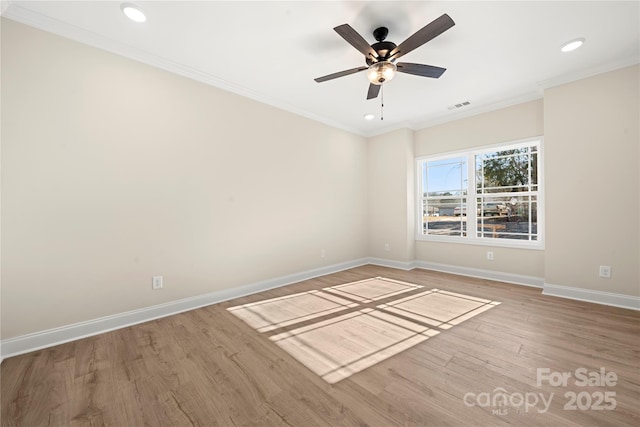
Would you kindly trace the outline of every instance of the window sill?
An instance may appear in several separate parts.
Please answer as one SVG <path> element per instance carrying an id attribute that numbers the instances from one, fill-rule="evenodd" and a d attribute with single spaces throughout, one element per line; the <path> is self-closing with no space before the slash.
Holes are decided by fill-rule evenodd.
<path id="1" fill-rule="evenodd" d="M 485 246 L 490 247 L 502 247 L 519 249 L 538 250 L 544 250 L 544 243 L 541 241 L 531 242 L 533 241 L 523 241 L 503 239 L 462 237 L 448 236 L 438 236 L 416 235 L 416 241 L 433 242 L 458 244 L 467 245 Z"/>

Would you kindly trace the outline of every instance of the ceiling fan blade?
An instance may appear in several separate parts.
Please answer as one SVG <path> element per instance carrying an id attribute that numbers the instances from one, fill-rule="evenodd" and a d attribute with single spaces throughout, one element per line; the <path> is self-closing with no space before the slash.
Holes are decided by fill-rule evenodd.
<path id="1" fill-rule="evenodd" d="M 367 69 L 368 67 L 363 66 L 361 67 L 355 68 L 338 72 L 324 76 L 316 78 L 314 80 L 319 83 L 329 80 L 341 77 L 359 72 Z"/>
<path id="2" fill-rule="evenodd" d="M 367 96 L 367 100 L 376 98 L 378 95 L 380 91 L 381 85 L 375 85 L 371 83 L 370 83 Z"/>
<path id="3" fill-rule="evenodd" d="M 436 37 L 455 25 L 454 21 L 446 14 L 443 15 L 431 22 L 408 38 L 394 49 L 390 54 L 390 58 L 397 59 L 402 56 L 419 47 Z"/>
<path id="4" fill-rule="evenodd" d="M 334 30 L 350 44 L 360 52 L 365 55 L 366 58 L 370 57 L 373 59 L 379 58 L 377 52 L 369 45 L 365 39 L 348 24 L 344 24 L 334 28 Z"/>
<path id="5" fill-rule="evenodd" d="M 398 62 L 396 71 L 419 76 L 435 78 L 439 78 L 446 70 L 446 68 L 443 68 L 429 65 Z"/>

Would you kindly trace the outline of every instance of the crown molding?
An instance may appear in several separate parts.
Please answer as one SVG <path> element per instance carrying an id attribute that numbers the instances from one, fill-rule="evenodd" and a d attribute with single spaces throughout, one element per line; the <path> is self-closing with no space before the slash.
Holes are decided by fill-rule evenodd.
<path id="1" fill-rule="evenodd" d="M 581 70 L 571 73 L 540 81 L 537 84 L 540 89 L 544 90 L 565 84 L 584 79 L 619 69 L 639 64 L 640 62 L 640 55 L 635 55 L 616 61 L 611 62 L 587 69 Z"/>
<path id="2" fill-rule="evenodd" d="M 60 21 L 25 8 L 14 0 L 0 0 L 0 15 L 17 22 L 87 45 L 184 77 L 191 79 L 288 112 L 362 137 L 369 138 L 405 128 L 415 131 L 527 102 L 543 98 L 546 89 L 640 63 L 640 56 L 633 56 L 588 69 L 578 71 L 538 82 L 528 88 L 522 88 L 522 92 L 506 98 L 490 100 L 459 111 L 449 112 L 428 119 L 403 122 L 372 131 L 361 130 L 296 107 L 284 101 L 220 78 L 216 76 L 191 67 L 186 66 L 162 57 L 148 53 L 134 47 L 97 34 L 88 30 Z"/>
<path id="3" fill-rule="evenodd" d="M 347 126 L 342 123 L 320 116 L 292 105 L 282 100 L 271 97 L 259 92 L 223 79 L 195 68 L 183 65 L 163 57 L 146 52 L 126 44 L 97 34 L 93 32 L 52 18 L 22 7 L 13 1 L 2 0 L 3 8 L 2 16 L 25 25 L 41 30 L 93 47 L 175 74 L 184 77 L 224 90 L 308 119 L 361 136 L 366 136 L 360 130 Z M 4 7 L 5 1 L 8 5 Z"/>
<path id="4" fill-rule="evenodd" d="M 408 127 L 414 131 L 488 112 L 494 111 L 527 102 L 544 98 L 544 91 L 551 88 L 630 66 L 640 63 L 640 56 L 632 56 L 621 60 L 608 63 L 594 67 L 566 74 L 549 79 L 536 82 L 536 85 L 530 90 L 509 98 L 497 100 L 451 114 L 444 114 L 434 118 L 423 121 L 416 121 L 408 123 Z"/>
<path id="5" fill-rule="evenodd" d="M 410 122 L 409 128 L 415 131 L 454 121 L 505 108 L 543 98 L 543 91 L 536 89 L 511 97 L 487 102 L 470 108 L 455 112 L 446 113 L 427 120 Z"/>

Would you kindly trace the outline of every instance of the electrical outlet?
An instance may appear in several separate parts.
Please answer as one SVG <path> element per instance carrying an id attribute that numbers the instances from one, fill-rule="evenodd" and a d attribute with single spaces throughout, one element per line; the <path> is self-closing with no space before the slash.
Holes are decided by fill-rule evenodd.
<path id="1" fill-rule="evenodd" d="M 161 276 L 153 276 L 152 281 L 152 288 L 153 290 L 162 289 L 163 287 L 163 277 Z"/>
<path id="2" fill-rule="evenodd" d="M 611 266 L 605 266 L 601 265 L 599 268 L 599 277 L 604 278 L 611 278 L 611 274 L 612 270 Z"/>
<path id="3" fill-rule="evenodd" d="M 390 245 L 389 243 L 385 243 L 384 246 L 384 250 L 386 251 L 390 251 Z"/>
<path id="4" fill-rule="evenodd" d="M 487 260 L 494 260 L 494 255 L 493 251 L 487 251 Z"/>
<path id="5" fill-rule="evenodd" d="M 326 251 L 325 249 L 321 249 L 320 253 L 320 257 L 323 258 L 327 257 L 326 256 Z"/>

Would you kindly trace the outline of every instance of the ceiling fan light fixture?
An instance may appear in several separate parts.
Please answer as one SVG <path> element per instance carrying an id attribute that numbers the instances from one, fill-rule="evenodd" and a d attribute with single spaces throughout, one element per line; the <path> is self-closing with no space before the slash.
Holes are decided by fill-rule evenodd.
<path id="1" fill-rule="evenodd" d="M 564 53 L 570 52 L 575 50 L 582 46 L 584 44 L 585 40 L 584 38 L 578 38 L 569 41 L 562 45 L 561 50 Z"/>
<path id="2" fill-rule="evenodd" d="M 375 117 L 375 115 L 371 113 L 368 113 L 364 115 L 364 119 L 368 121 L 370 121 L 374 119 Z"/>
<path id="3" fill-rule="evenodd" d="M 367 72 L 367 76 L 370 82 L 375 85 L 380 85 L 393 79 L 397 70 L 397 66 L 393 62 L 389 61 L 381 61 L 373 64 L 368 68 Z"/>
<path id="4" fill-rule="evenodd" d="M 144 13 L 141 8 L 134 4 L 130 3 L 121 3 L 121 9 L 126 16 L 130 19 L 135 22 L 141 23 L 146 21 L 146 17 Z"/>

